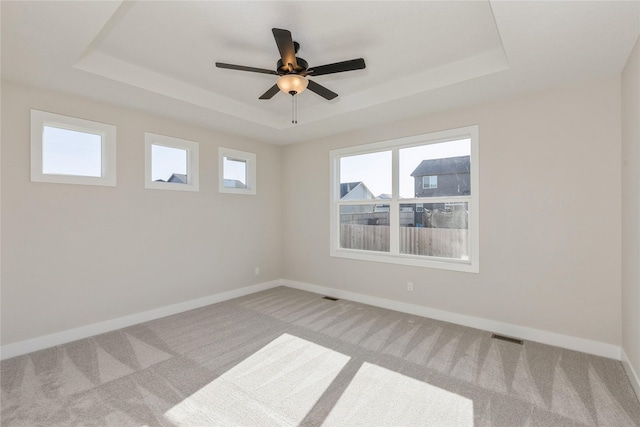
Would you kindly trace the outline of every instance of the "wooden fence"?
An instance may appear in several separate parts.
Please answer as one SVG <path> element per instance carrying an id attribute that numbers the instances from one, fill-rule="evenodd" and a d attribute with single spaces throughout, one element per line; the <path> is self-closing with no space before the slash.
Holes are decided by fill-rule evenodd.
<path id="1" fill-rule="evenodd" d="M 358 249 L 376 251 L 389 251 L 390 247 L 390 228 L 386 226 L 364 225 L 346 224 L 341 224 L 340 229 L 341 248 Z"/>
<path id="2" fill-rule="evenodd" d="M 467 229 L 425 228 L 410 227 L 400 227 L 400 253 L 458 259 L 464 259 L 468 257 L 469 246 Z M 340 243 L 342 248 L 389 252 L 390 248 L 390 237 L 389 226 L 341 224 L 340 229 Z"/>

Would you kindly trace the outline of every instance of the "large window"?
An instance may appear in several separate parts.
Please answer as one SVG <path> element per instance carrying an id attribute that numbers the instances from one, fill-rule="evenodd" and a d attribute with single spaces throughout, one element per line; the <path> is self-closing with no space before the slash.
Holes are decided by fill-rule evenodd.
<path id="1" fill-rule="evenodd" d="M 472 272 L 478 272 L 478 126 L 462 128 L 335 150 L 330 153 L 332 173 L 331 256 Z"/>
<path id="2" fill-rule="evenodd" d="M 37 110 L 31 110 L 31 181 L 40 182 L 110 186 L 116 186 L 115 148 L 116 140 L 116 127 L 111 125 Z"/>

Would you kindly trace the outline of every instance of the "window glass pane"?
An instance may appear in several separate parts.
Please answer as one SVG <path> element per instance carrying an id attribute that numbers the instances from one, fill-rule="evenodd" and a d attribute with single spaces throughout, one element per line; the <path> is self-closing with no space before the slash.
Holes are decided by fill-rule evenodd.
<path id="1" fill-rule="evenodd" d="M 391 151 L 374 153 L 352 156 L 340 157 L 340 200 L 367 200 L 381 198 L 389 198 L 392 190 L 392 180 Z"/>
<path id="2" fill-rule="evenodd" d="M 386 207 L 381 205 L 368 204 L 366 205 L 344 205 L 340 206 L 340 246 L 344 248 L 374 251 L 389 252 L 390 244 L 389 209 L 388 204 Z"/>
<path id="3" fill-rule="evenodd" d="M 465 139 L 440 143 L 417 146 L 399 150 L 399 172 L 400 198 L 434 197 L 468 195 L 470 194 L 470 139 Z"/>
<path id="4" fill-rule="evenodd" d="M 247 188 L 246 184 L 247 180 L 247 162 L 244 160 L 235 159 L 227 157 L 224 157 L 223 162 L 223 171 L 224 187 L 229 188 Z"/>
<path id="5" fill-rule="evenodd" d="M 437 188 L 437 176 L 423 176 L 423 181 L 422 188 L 424 189 L 428 189 Z"/>
<path id="6" fill-rule="evenodd" d="M 42 144 L 42 173 L 45 174 L 102 177 L 102 135 L 63 129 L 44 125 Z"/>
<path id="7" fill-rule="evenodd" d="M 400 204 L 400 253 L 407 254 L 438 257 L 463 260 L 468 260 L 470 250 L 468 225 L 469 219 L 468 202 L 453 202 L 448 203 Z"/>
<path id="8" fill-rule="evenodd" d="M 182 184 L 187 184 L 188 180 L 187 175 L 187 150 L 183 149 L 158 145 L 152 145 L 151 160 L 151 171 L 152 181 L 168 182 Z"/>

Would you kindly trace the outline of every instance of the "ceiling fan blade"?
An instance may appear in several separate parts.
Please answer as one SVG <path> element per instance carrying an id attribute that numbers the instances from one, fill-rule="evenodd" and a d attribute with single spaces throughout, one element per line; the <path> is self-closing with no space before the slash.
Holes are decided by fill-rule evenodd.
<path id="1" fill-rule="evenodd" d="M 276 84 L 273 86 L 262 95 L 258 98 L 261 99 L 266 99 L 264 100 L 270 99 L 277 93 L 280 91 L 280 90 L 277 84 Z"/>
<path id="2" fill-rule="evenodd" d="M 217 68 L 222 68 L 236 70 L 252 72 L 259 73 L 275 75 L 278 75 L 277 71 L 260 68 L 250 67 L 231 64 L 216 62 L 215 64 Z"/>
<path id="3" fill-rule="evenodd" d="M 297 62 L 295 54 L 296 54 L 294 44 L 292 39 L 291 32 L 283 29 L 273 28 L 272 31 L 281 56 L 284 65 L 292 64 L 293 68 L 297 68 Z"/>
<path id="4" fill-rule="evenodd" d="M 315 82 L 311 80 L 308 80 L 308 84 L 307 88 L 313 92 L 328 100 L 332 100 L 338 96 L 338 94 Z"/>
<path id="5" fill-rule="evenodd" d="M 349 71 L 367 68 L 364 59 L 359 58 L 357 59 L 349 60 L 331 64 L 324 65 L 316 67 L 311 67 L 305 74 L 311 76 L 316 76 Z"/>

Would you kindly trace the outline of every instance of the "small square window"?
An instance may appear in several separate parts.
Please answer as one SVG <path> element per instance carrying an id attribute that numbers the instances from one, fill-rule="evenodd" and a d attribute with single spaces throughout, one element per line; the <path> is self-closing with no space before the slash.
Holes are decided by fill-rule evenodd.
<path id="1" fill-rule="evenodd" d="M 219 150 L 219 192 L 224 193 L 256 195 L 256 154 L 220 147 Z"/>
<path id="2" fill-rule="evenodd" d="M 145 188 L 152 189 L 157 189 L 191 191 L 198 191 L 198 144 L 194 142 L 145 132 L 145 160 L 146 164 L 145 177 Z"/>
<path id="3" fill-rule="evenodd" d="M 31 181 L 38 182 L 115 186 L 115 126 L 31 109 Z"/>

